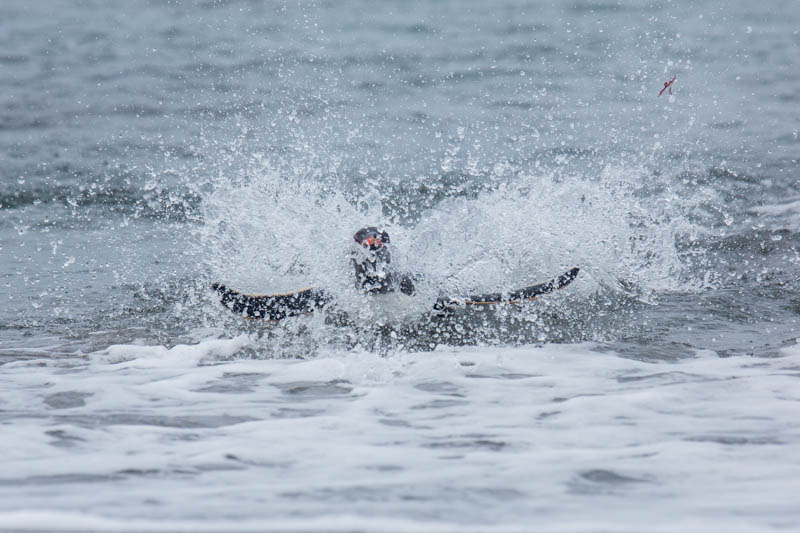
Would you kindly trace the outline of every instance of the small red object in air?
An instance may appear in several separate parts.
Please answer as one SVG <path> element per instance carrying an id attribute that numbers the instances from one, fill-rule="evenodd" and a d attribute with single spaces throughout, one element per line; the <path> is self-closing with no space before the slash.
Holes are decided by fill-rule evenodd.
<path id="1" fill-rule="evenodd" d="M 658 96 L 659 98 L 663 93 L 663 92 L 669 88 L 669 94 L 672 95 L 672 90 L 671 86 L 674 81 L 675 81 L 676 77 L 677 76 L 673 76 L 673 78 L 667 82 L 664 83 L 664 86 L 659 93 Z"/>

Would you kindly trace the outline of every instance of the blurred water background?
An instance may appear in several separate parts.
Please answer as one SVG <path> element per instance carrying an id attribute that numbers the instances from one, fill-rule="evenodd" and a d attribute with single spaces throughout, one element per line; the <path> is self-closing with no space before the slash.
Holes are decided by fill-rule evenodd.
<path id="1" fill-rule="evenodd" d="M 6 452 L 0 477 L 0 527 L 68 529 L 474 529 L 762 528 L 797 527 L 798 425 L 800 230 L 800 13 L 793 2 L 629 2 L 327 1 L 7 2 L 0 4 L 0 428 Z M 362 225 L 379 225 L 391 232 L 396 265 L 423 276 L 416 297 L 377 303 L 355 294 L 347 261 L 351 234 Z M 339 301 L 338 311 L 271 324 L 247 322 L 222 308 L 208 289 L 213 280 L 253 292 L 281 292 L 311 285 L 327 288 Z M 582 274 L 568 289 L 535 303 L 433 319 L 427 311 L 438 295 L 508 290 L 545 280 L 577 264 Z M 672 91 L 658 92 L 675 75 Z"/>

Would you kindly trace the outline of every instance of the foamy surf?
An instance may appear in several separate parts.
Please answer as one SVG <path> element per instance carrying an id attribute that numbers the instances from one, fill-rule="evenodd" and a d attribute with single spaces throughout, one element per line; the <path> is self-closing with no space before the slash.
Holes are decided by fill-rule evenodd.
<path id="1" fill-rule="evenodd" d="M 190 520 L 171 521 L 167 527 L 162 521 L 136 520 L 116 520 L 77 513 L 71 513 L 18 511 L 0 514 L 0 530 L 8 531 L 97 532 L 146 532 L 151 533 L 174 532 L 210 532 L 227 531 L 233 533 L 244 533 L 268 531 L 302 532 L 313 531 L 323 531 L 347 533 L 354 531 L 401 532 L 425 531 L 447 533 L 453 531 L 510 533 L 520 531 L 591 532 L 619 529 L 619 521 L 610 522 L 576 519 L 550 523 L 545 519 L 536 524 L 523 523 L 512 525 L 484 524 L 476 526 L 438 521 L 421 521 L 397 519 L 367 519 L 356 516 L 329 516 L 313 519 L 289 520 L 239 520 L 235 521 L 213 520 L 194 521 Z M 652 524 L 645 517 L 637 521 L 631 521 L 629 526 L 655 532 L 680 530 L 687 531 L 708 529 L 708 523 L 687 518 L 680 518 L 669 524 Z M 715 522 L 714 527 L 721 527 L 728 531 L 761 531 L 750 524 L 745 524 L 738 520 L 725 519 Z"/>
<path id="2" fill-rule="evenodd" d="M 5 512 L 2 527 L 35 530 L 53 518 L 62 530 L 160 530 L 344 529 L 484 529 L 597 530 L 598 525 L 639 528 L 656 519 L 668 530 L 684 525 L 707 530 L 725 524 L 742 529 L 777 527 L 797 519 L 792 490 L 800 465 L 792 451 L 800 438 L 793 404 L 800 399 L 795 386 L 800 350 L 792 343 L 775 358 L 721 357 L 709 350 L 672 363 L 637 361 L 594 344 L 511 347 L 440 348 L 432 352 L 381 357 L 371 352 L 325 352 L 310 360 L 245 358 L 260 350 L 258 337 L 241 336 L 171 347 L 120 345 L 78 359 L 8 363 L 2 375 L 3 399 L 10 429 L 0 493 L 9 508 L 27 509 L 31 491 L 48 490 L 47 511 Z M 221 520 L 217 509 L 236 514 L 236 521 Z M 575 520 L 576 509 L 583 509 L 592 520 Z"/>

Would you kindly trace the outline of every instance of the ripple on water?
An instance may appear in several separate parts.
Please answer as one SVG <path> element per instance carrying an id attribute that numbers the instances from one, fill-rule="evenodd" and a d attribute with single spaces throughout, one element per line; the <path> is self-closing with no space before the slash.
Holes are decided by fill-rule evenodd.
<path id="1" fill-rule="evenodd" d="M 257 420 L 257 418 L 246 416 L 236 416 L 224 414 L 206 415 L 163 416 L 134 413 L 112 413 L 110 414 L 70 416 L 66 415 L 55 417 L 58 423 L 71 424 L 85 428 L 93 428 L 120 425 L 135 425 L 171 428 L 194 429 L 219 428 Z"/>
<path id="2" fill-rule="evenodd" d="M 78 391 L 63 391 L 57 393 L 51 394 L 45 397 L 43 401 L 49 407 L 55 409 L 65 409 L 69 408 L 82 407 L 86 405 L 85 399 L 93 396 L 93 393 L 82 392 Z"/>
<path id="3" fill-rule="evenodd" d="M 335 380 L 327 382 L 303 381 L 283 383 L 273 383 L 272 385 L 280 390 L 285 394 L 290 396 L 295 400 L 312 400 L 332 398 L 340 398 L 350 395 L 353 389 L 347 382 L 340 380 Z"/>
<path id="4" fill-rule="evenodd" d="M 568 483 L 568 490 L 573 493 L 580 494 L 609 494 L 621 491 L 631 491 L 640 486 L 646 483 L 650 483 L 649 480 L 626 475 L 607 469 L 592 469 L 579 472 L 575 478 Z"/>

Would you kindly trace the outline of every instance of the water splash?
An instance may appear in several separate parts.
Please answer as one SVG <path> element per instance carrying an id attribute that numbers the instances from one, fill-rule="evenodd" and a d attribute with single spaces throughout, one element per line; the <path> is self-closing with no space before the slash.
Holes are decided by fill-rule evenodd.
<path id="1" fill-rule="evenodd" d="M 521 168 L 501 179 L 489 179 L 454 189 L 439 182 L 453 179 L 450 174 L 430 177 L 425 188 L 435 199 L 393 179 L 376 176 L 360 195 L 339 175 L 314 170 L 313 162 L 299 160 L 293 167 L 256 153 L 243 166 L 204 185 L 202 223 L 198 230 L 208 280 L 221 281 L 246 292 L 279 293 L 312 286 L 326 289 L 337 301 L 336 310 L 306 323 L 305 331 L 322 343 L 335 342 L 347 347 L 400 346 L 471 342 L 569 340 L 597 338 L 598 329 L 590 324 L 592 312 L 581 314 L 568 309 L 577 297 L 600 313 L 602 305 L 617 305 L 627 299 L 650 301 L 660 291 L 693 290 L 707 282 L 693 272 L 679 243 L 703 230 L 693 216 L 707 198 L 693 199 L 669 184 L 667 178 L 636 164 L 605 165 L 597 174 Z M 417 275 L 417 294 L 411 298 L 400 295 L 378 301 L 355 291 L 349 259 L 353 231 L 365 225 L 377 225 L 391 233 L 395 269 Z M 507 307 L 474 319 L 462 315 L 451 323 L 430 321 L 430 311 L 437 297 L 510 290 L 546 280 L 574 266 L 581 266 L 581 275 L 565 297 L 554 297 L 559 306 L 537 303 L 542 308 L 532 313 L 529 306 Z M 553 333 L 562 322 L 584 320 L 584 334 L 572 339 Z M 285 345 L 297 326 L 280 325 L 286 334 L 278 334 Z M 208 316 L 220 315 L 221 308 L 212 302 Z"/>

